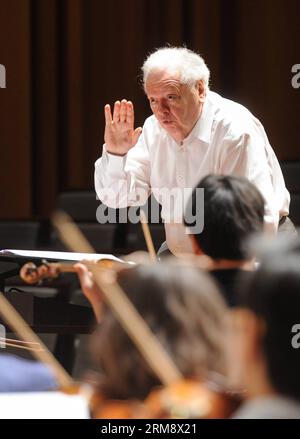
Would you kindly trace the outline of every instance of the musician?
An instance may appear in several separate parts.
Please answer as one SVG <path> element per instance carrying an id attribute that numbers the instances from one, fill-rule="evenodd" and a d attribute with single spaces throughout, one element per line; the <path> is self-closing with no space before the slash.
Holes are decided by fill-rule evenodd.
<path id="1" fill-rule="evenodd" d="M 300 323 L 299 317 L 300 303 L 300 275 L 299 268 L 300 264 L 299 241 L 297 252 L 293 243 L 288 251 L 284 242 L 282 246 L 271 247 L 265 256 L 259 269 L 253 273 L 244 288 L 240 290 L 239 301 L 239 308 L 233 310 L 231 319 L 232 327 L 228 343 L 230 347 L 228 354 L 228 369 L 232 383 L 247 388 L 247 400 L 236 414 L 234 418 L 295 418 L 300 419 L 300 361 L 299 336 L 295 331 L 295 325 Z"/>
<path id="2" fill-rule="evenodd" d="M 237 302 L 237 294 L 240 287 L 241 278 L 238 274 L 243 272 L 245 277 L 253 267 L 253 255 L 249 248 L 249 241 L 252 236 L 258 236 L 263 233 L 264 219 L 264 200 L 259 190 L 245 178 L 241 177 L 218 175 L 209 175 L 201 180 L 195 188 L 187 205 L 184 221 L 191 233 L 190 236 L 195 254 L 208 256 L 210 260 L 210 269 L 212 275 L 218 283 L 228 305 L 235 306 Z M 204 227 L 201 233 L 194 233 L 194 224 L 202 213 L 204 217 Z M 204 190 L 204 204 L 202 207 L 200 201 L 201 193 L 198 189 Z M 188 221 L 190 212 L 192 216 L 193 222 Z"/>
<path id="3" fill-rule="evenodd" d="M 153 115 L 145 121 L 143 128 L 134 126 L 134 110 L 132 102 L 126 100 L 116 101 L 112 113 L 109 105 L 105 105 L 105 118 L 106 122 L 102 157 L 95 162 L 95 187 L 98 197 L 109 207 L 122 207 L 130 205 L 143 205 L 151 191 L 162 206 L 162 217 L 165 223 L 166 243 L 160 251 L 169 249 L 173 254 L 192 252 L 192 248 L 182 223 L 183 211 L 184 207 L 182 202 L 183 190 L 188 188 L 192 189 L 200 179 L 209 174 L 218 174 L 244 176 L 257 186 L 266 201 L 265 218 L 266 230 L 276 231 L 279 225 L 295 231 L 288 219 L 290 197 L 285 185 L 280 166 L 261 123 L 244 107 L 209 90 L 209 71 L 203 59 L 197 54 L 185 48 L 175 47 L 166 47 L 156 51 L 147 58 L 142 68 L 144 89 L 150 104 Z"/>
<path id="4" fill-rule="evenodd" d="M 163 263 L 154 265 L 140 266 L 120 272 L 118 276 L 118 282 L 145 321 L 170 355 L 181 372 L 186 377 L 205 377 L 208 372 L 224 373 L 224 318 L 226 306 L 215 285 L 208 275 L 192 268 Z M 83 292 L 90 301 L 95 309 L 102 307 L 96 315 L 100 323 L 93 338 L 93 351 L 96 362 L 103 373 L 101 388 L 107 398 L 122 399 L 133 398 L 143 400 L 154 387 L 160 383 L 122 327 L 112 311 L 103 304 L 100 290 L 94 283 L 85 266 L 81 264 L 76 264 Z"/>

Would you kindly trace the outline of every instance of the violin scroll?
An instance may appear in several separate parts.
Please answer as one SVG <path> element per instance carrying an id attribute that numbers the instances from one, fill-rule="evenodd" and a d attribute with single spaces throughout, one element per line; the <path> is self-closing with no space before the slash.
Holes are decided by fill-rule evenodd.
<path id="1" fill-rule="evenodd" d="M 33 262 L 28 262 L 21 268 L 20 273 L 21 278 L 25 283 L 33 285 L 41 282 L 42 280 L 47 279 L 59 277 L 58 276 L 60 272 L 59 268 L 59 264 L 48 264 L 47 262 L 43 262 L 40 266 L 36 266 Z"/>
<path id="2" fill-rule="evenodd" d="M 32 262 L 29 262 L 22 266 L 19 274 L 21 278 L 25 283 L 33 285 L 41 282 L 46 279 L 50 280 L 58 277 L 60 273 L 67 272 L 72 272 L 76 273 L 76 269 L 75 269 L 73 264 L 67 263 L 50 263 L 46 260 L 42 260 L 42 264 L 38 266 Z M 82 261 L 82 263 L 95 263 L 99 267 L 115 271 L 120 271 L 124 269 L 133 266 L 128 263 L 120 262 L 109 259 L 103 259 L 95 261 Z"/>

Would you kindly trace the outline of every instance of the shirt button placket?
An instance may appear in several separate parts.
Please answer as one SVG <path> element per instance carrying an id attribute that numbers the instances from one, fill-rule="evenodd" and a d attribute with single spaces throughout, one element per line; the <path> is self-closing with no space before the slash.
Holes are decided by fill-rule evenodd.
<path id="1" fill-rule="evenodd" d="M 177 183 L 178 187 L 183 187 L 184 185 L 184 179 L 183 168 L 184 162 L 183 164 L 184 156 L 184 148 L 182 147 L 180 148 L 179 149 L 177 155 L 178 158 L 177 163 Z"/>

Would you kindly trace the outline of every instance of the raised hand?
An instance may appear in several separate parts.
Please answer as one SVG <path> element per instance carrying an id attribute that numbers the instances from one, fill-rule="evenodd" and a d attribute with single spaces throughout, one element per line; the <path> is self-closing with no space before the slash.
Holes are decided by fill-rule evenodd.
<path id="1" fill-rule="evenodd" d="M 141 127 L 134 129 L 134 110 L 132 102 L 124 99 L 121 101 L 116 101 L 114 105 L 113 115 L 112 117 L 111 109 L 109 104 L 105 105 L 105 133 L 104 138 L 106 146 L 108 152 L 119 155 L 125 155 L 137 142 L 142 131 Z"/>

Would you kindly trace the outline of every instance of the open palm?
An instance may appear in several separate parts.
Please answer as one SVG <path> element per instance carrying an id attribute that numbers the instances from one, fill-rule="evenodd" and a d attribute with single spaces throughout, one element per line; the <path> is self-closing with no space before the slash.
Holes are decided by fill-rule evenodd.
<path id="1" fill-rule="evenodd" d="M 107 150 L 110 153 L 120 155 L 125 155 L 137 142 L 142 131 L 141 127 L 134 129 L 134 110 L 132 102 L 123 99 L 122 101 L 116 101 L 114 105 L 113 115 L 112 115 L 110 106 L 108 103 L 105 107 L 105 133 L 104 138 Z"/>

